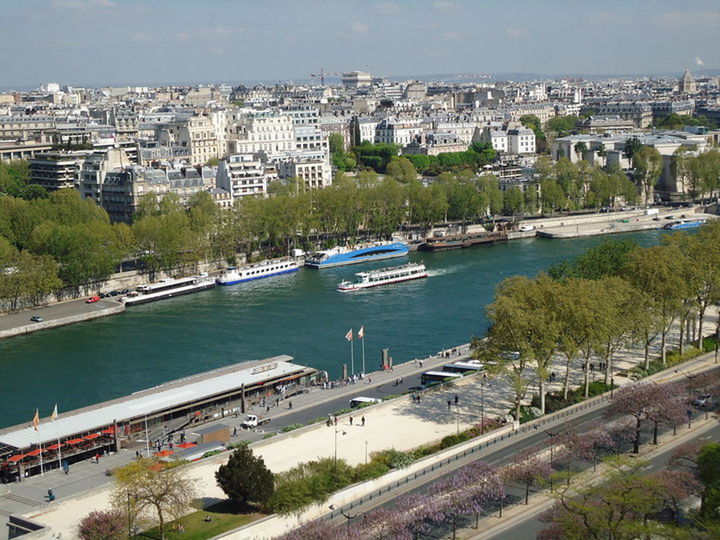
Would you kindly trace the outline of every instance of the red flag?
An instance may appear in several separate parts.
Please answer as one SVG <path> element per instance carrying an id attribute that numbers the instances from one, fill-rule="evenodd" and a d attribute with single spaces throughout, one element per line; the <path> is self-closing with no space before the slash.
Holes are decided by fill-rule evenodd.
<path id="1" fill-rule="evenodd" d="M 353 340 L 353 332 L 351 328 L 346 335 L 345 338 L 346 340 L 351 341 Z"/>
<path id="2" fill-rule="evenodd" d="M 362 325 L 357 334 L 358 338 L 360 339 L 364 338 L 364 325 L 363 327 Z"/>
<path id="3" fill-rule="evenodd" d="M 37 432 L 40 421 L 39 416 L 39 412 L 37 408 L 36 411 L 36 412 L 32 421 L 32 425 Z"/>

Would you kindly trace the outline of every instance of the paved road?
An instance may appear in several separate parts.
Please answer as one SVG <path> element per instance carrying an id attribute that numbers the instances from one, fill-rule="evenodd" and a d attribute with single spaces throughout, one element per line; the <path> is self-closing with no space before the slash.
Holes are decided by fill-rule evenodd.
<path id="1" fill-rule="evenodd" d="M 117 302 L 110 300 L 104 300 L 91 304 L 84 303 L 88 297 L 83 297 L 82 299 L 63 302 L 43 307 L 34 308 L 15 313 L 0 315 L 0 331 L 5 330 L 9 330 L 14 328 L 31 324 L 30 318 L 35 315 L 39 315 L 46 321 L 51 321 L 53 320 L 85 313 L 90 313 L 104 309 L 117 306 Z"/>
<path id="2" fill-rule="evenodd" d="M 547 527 L 547 524 L 540 522 L 537 515 L 531 515 L 526 519 L 507 529 L 499 533 L 489 537 L 495 540 L 535 540 L 539 531 Z M 661 452 L 649 460 L 649 465 L 646 471 L 649 474 L 656 472 L 665 468 L 673 450 L 675 450 L 676 446 L 671 446 Z M 715 425 L 698 438 L 698 440 L 707 442 L 720 441 L 720 425 Z"/>

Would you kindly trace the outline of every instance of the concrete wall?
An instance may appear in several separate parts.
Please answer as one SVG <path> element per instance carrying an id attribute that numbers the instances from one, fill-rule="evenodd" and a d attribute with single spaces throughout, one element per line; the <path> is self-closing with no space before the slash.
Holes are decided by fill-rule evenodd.
<path id="1" fill-rule="evenodd" d="M 100 310 L 88 312 L 66 317 L 31 324 L 0 331 L 0 339 L 29 333 L 44 329 L 52 328 L 103 317 L 117 314 L 125 311 L 125 305 L 118 302 L 118 305 Z"/>

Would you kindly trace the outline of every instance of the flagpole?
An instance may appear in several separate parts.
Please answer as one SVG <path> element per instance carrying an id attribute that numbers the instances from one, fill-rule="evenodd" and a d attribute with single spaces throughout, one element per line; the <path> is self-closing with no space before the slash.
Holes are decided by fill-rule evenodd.
<path id="1" fill-rule="evenodd" d="M 351 361 L 351 375 L 354 375 L 354 354 L 353 339 L 350 340 Z"/>
<path id="2" fill-rule="evenodd" d="M 362 372 L 364 376 L 366 372 L 365 369 L 365 356 L 364 337 L 364 332 L 363 330 L 362 342 L 361 340 L 362 350 Z"/>
<path id="3" fill-rule="evenodd" d="M 42 454 L 42 440 L 40 437 L 39 442 L 39 447 L 40 451 L 39 455 L 40 459 L 40 466 L 41 476 L 44 476 L 44 472 Z"/>

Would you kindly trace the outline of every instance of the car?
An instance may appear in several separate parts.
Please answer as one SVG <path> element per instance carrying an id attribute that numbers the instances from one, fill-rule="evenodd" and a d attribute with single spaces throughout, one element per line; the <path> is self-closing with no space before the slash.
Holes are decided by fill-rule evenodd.
<path id="1" fill-rule="evenodd" d="M 532 231 L 536 228 L 535 227 L 534 225 L 527 224 L 525 225 L 521 225 L 518 229 L 522 232 L 527 232 Z"/>
<path id="2" fill-rule="evenodd" d="M 705 407 L 711 404 L 711 395 L 709 394 L 703 394 L 701 395 L 700 395 L 692 402 L 694 406 L 699 407 Z"/>
<path id="3" fill-rule="evenodd" d="M 101 300 L 100 296 L 96 295 L 91 297 L 86 300 L 86 303 L 90 304 L 91 303 L 96 303 L 100 301 Z"/>
<path id="4" fill-rule="evenodd" d="M 30 320 L 33 322 L 43 322 L 43 318 L 41 316 L 35 315 L 33 316 L 32 316 Z"/>
<path id="5" fill-rule="evenodd" d="M 664 218 L 667 220 L 677 219 L 676 218 L 676 216 L 674 215 L 669 215 Z"/>
<path id="6" fill-rule="evenodd" d="M 107 294 L 111 297 L 114 297 L 119 295 L 120 294 L 119 291 L 115 290 L 114 290 Z"/>
<path id="7" fill-rule="evenodd" d="M 125 288 L 120 291 L 120 294 L 123 295 L 127 294 L 131 291 L 129 289 Z"/>
<path id="8" fill-rule="evenodd" d="M 659 221 L 662 220 L 658 217 L 655 217 L 654 216 L 653 221 Z"/>
<path id="9" fill-rule="evenodd" d="M 618 222 L 623 223 L 629 223 L 629 220 L 627 219 L 621 219 L 619 220 L 618 221 Z"/>
<path id="10" fill-rule="evenodd" d="M 98 295 L 101 299 L 105 298 L 109 296 L 109 294 L 104 293 L 100 292 L 102 293 L 98 293 Z"/>

